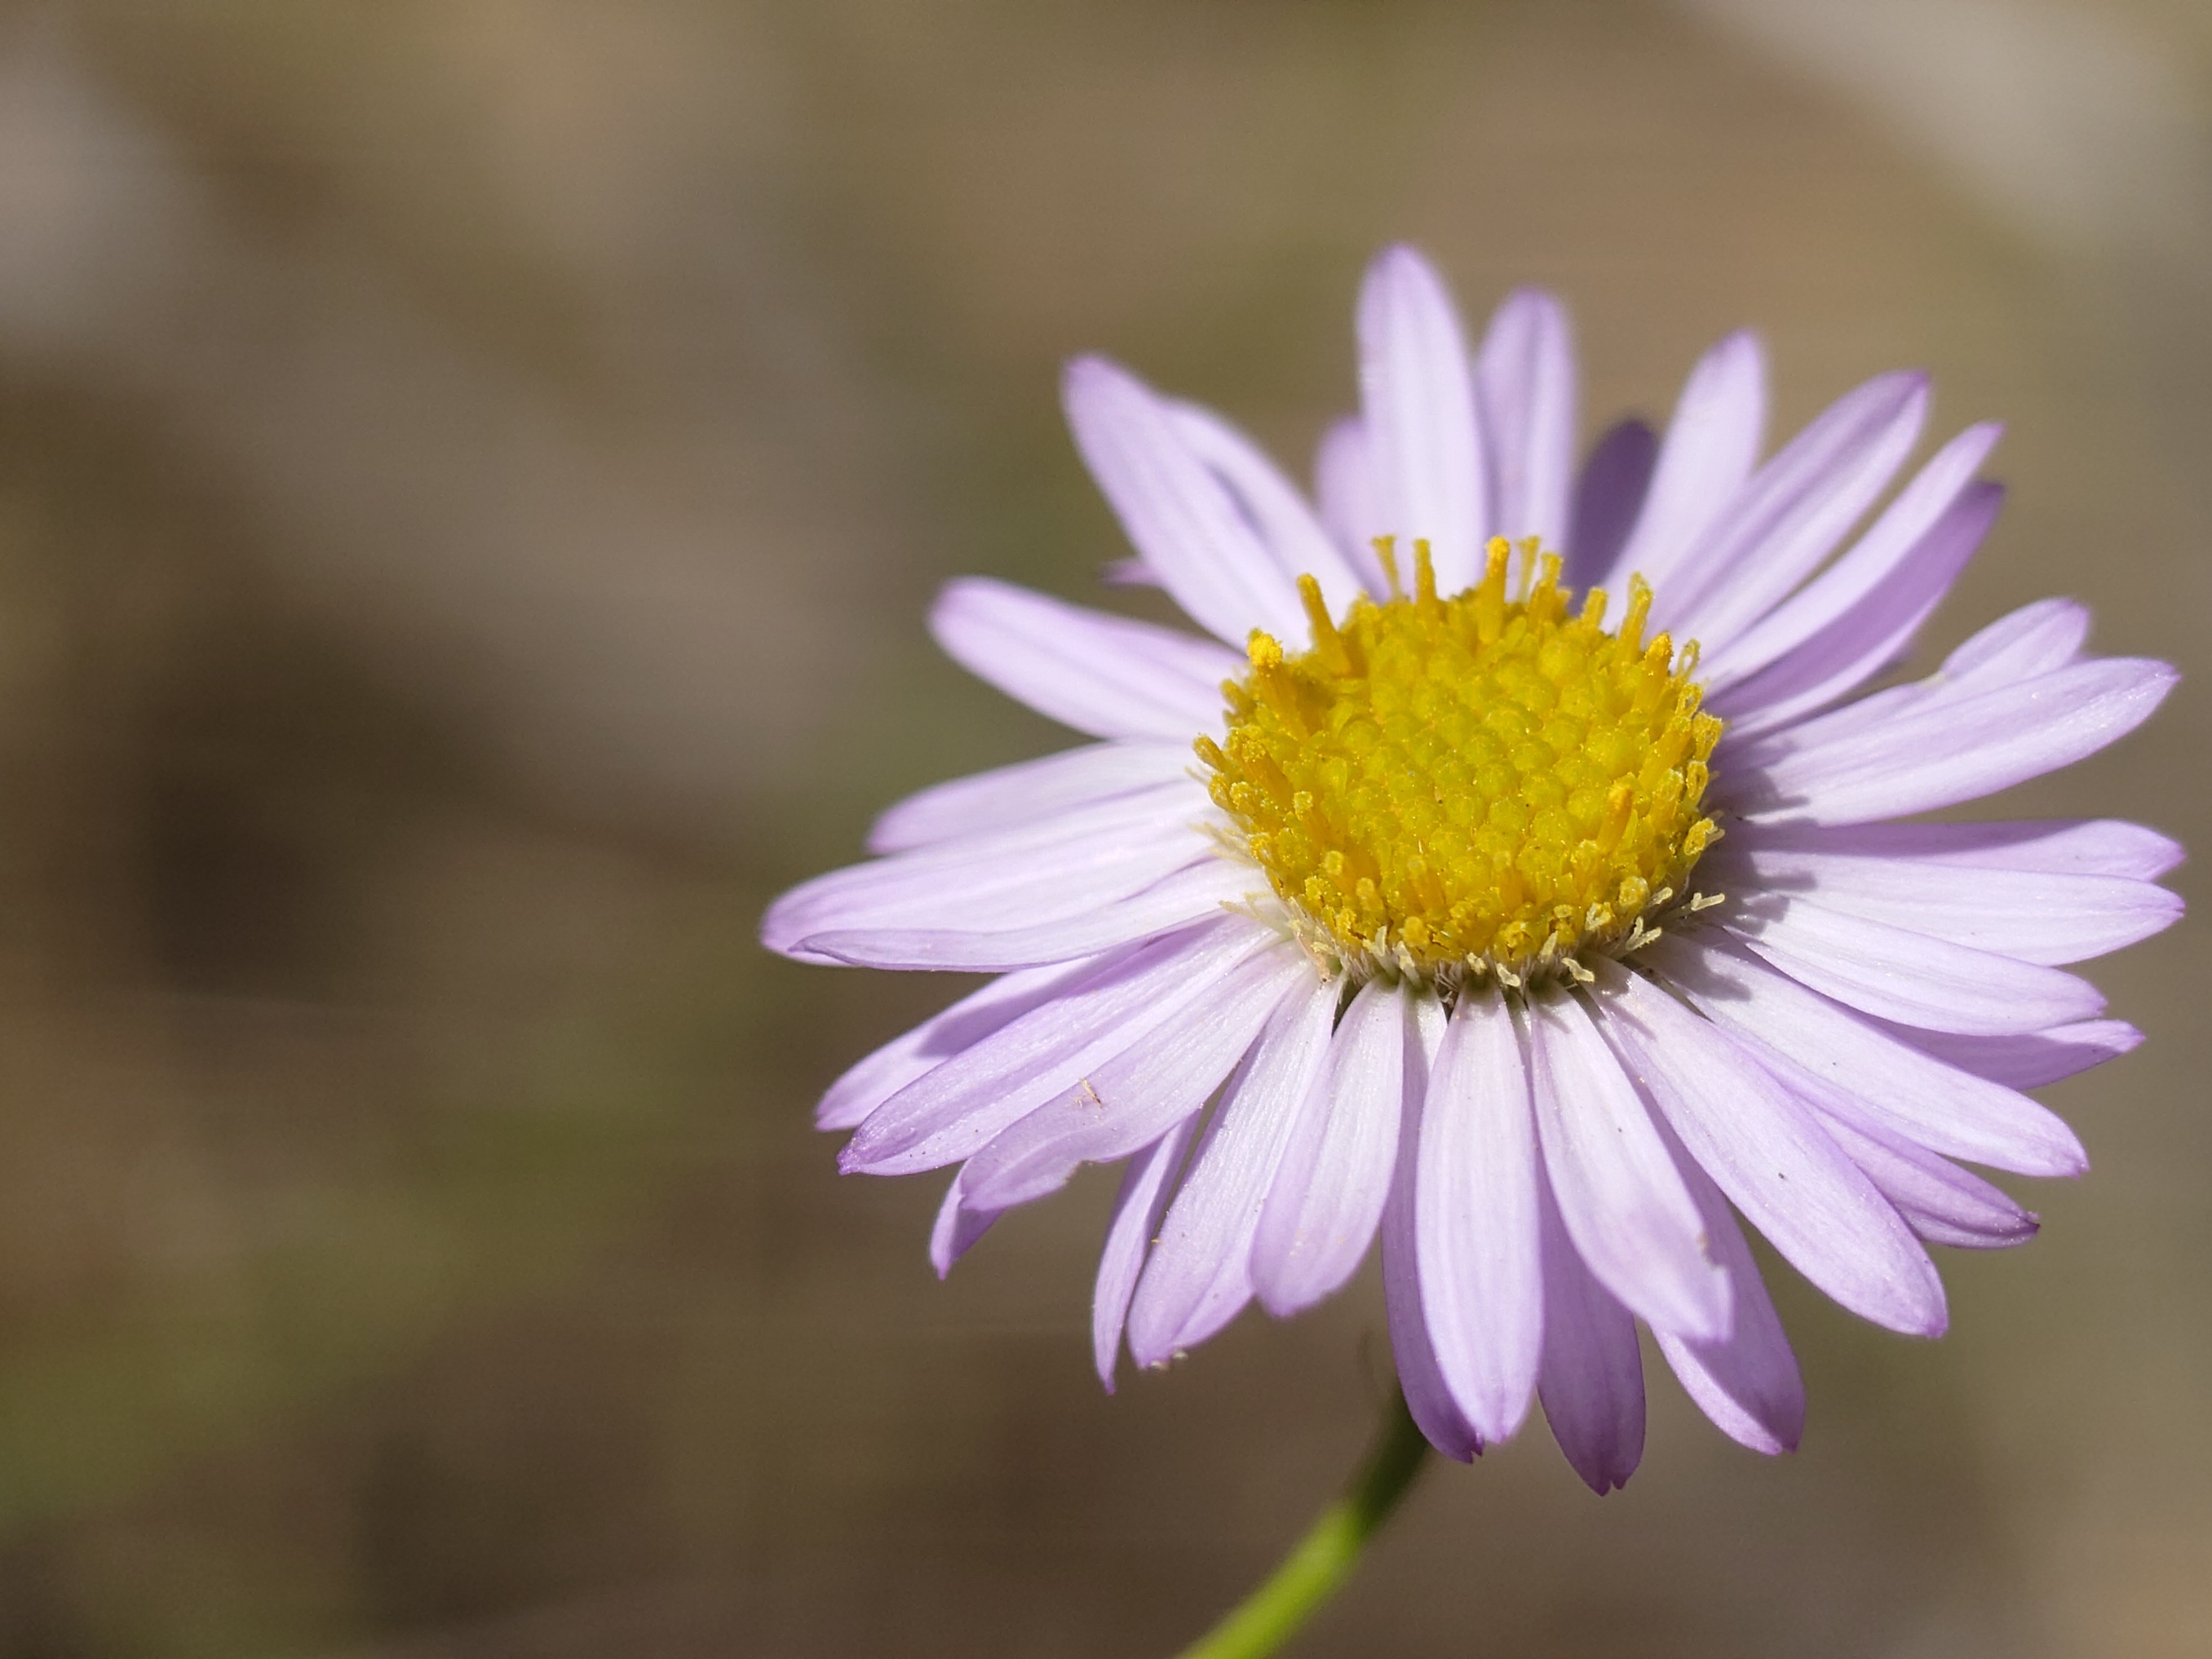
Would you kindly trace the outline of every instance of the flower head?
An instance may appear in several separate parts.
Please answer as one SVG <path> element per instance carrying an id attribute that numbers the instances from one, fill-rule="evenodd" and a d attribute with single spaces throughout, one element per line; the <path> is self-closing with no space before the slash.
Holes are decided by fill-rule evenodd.
<path id="1" fill-rule="evenodd" d="M 1885 374 L 1845 396 L 1762 465 L 1765 363 L 1753 336 L 1729 337 L 1696 366 L 1664 436 L 1623 422 L 1574 476 L 1575 371 L 1564 312 L 1541 293 L 1510 296 L 1471 355 L 1441 282 L 1415 253 L 1394 248 L 1371 268 L 1358 305 L 1362 405 L 1321 447 L 1316 509 L 1231 426 L 1094 358 L 1071 366 L 1066 398 L 1076 441 L 1138 550 L 1121 579 L 1159 584 L 1214 641 L 1104 614 L 984 580 L 954 582 L 932 617 L 945 649 L 992 684 L 1101 742 L 927 790 L 885 813 L 870 842 L 882 858 L 800 886 L 770 909 L 765 942 L 803 961 L 1000 975 L 841 1077 L 819 1109 L 848 1170 L 887 1175 L 957 1165 L 931 1245 L 941 1273 L 1005 1211 L 1056 1189 L 1084 1163 L 1127 1160 L 1093 1301 L 1096 1362 L 1110 1389 L 1120 1348 L 1158 1365 L 1220 1329 L 1251 1300 L 1286 1315 L 1340 1288 L 1380 1236 L 1392 1341 L 1409 1405 L 1431 1441 L 1462 1458 L 1515 1433 L 1536 1399 L 1575 1468 L 1601 1492 L 1633 1472 L 1644 1438 L 1638 1320 L 1717 1425 L 1760 1451 L 1794 1446 L 1803 1422 L 1801 1378 L 1737 1218 L 1839 1304 L 1892 1330 L 1937 1335 L 1948 1316 L 1927 1243 L 1987 1249 L 2024 1242 L 2036 1218 L 1963 1164 L 2048 1176 L 2087 1167 L 2075 1135 L 2024 1092 L 2125 1051 L 2140 1040 L 2067 965 L 2148 936 L 2180 911 L 2155 879 L 2181 855 L 2163 836 L 2118 821 L 1929 822 L 1918 818 L 2081 759 L 2139 725 L 2173 681 L 2165 664 L 2082 655 L 2087 613 L 2065 600 L 2032 605 L 1975 635 L 1928 678 L 1865 690 L 1898 663 L 1991 523 L 2001 492 L 1974 477 L 1997 430 L 1969 428 L 1874 512 L 1920 435 L 1928 389 L 1918 375 Z"/>

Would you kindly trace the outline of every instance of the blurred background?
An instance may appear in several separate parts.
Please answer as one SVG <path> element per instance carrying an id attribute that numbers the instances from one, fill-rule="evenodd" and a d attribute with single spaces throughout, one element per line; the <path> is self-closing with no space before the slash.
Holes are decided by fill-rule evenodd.
<path id="1" fill-rule="evenodd" d="M 0 1659 L 567 1659 L 579 1655 L 1138 1655 L 1171 1652 L 1245 1589 L 1333 1492 L 1369 1436 L 1387 1352 L 1373 1280 L 1293 1324 L 1249 1316 L 1185 1364 L 1102 1397 L 1089 1368 L 1086 1302 L 1111 1176 L 1009 1220 L 940 1286 L 923 1255 L 939 1184 L 841 1179 L 809 1110 L 843 1065 L 952 995 L 942 981 L 799 969 L 757 949 L 757 913 L 781 885 L 855 856 L 871 813 L 913 787 L 1066 743 L 936 656 L 921 613 L 945 576 L 983 571 L 1086 599 L 1120 544 L 1058 423 L 1058 362 L 1098 348 L 1248 423 L 1301 470 L 1326 417 L 1353 398 L 1349 316 L 1360 266 L 1389 238 L 1425 244 L 1478 316 L 1516 282 L 1552 284 L 1575 308 L 1591 422 L 1664 410 L 1702 345 L 1746 322 L 1771 342 L 1781 433 L 1879 368 L 1931 368 L 1941 431 L 2002 416 L 2012 505 L 1928 643 L 2052 591 L 2094 605 L 2102 649 L 2173 658 L 2193 675 L 2145 734 L 2008 806 L 2132 815 L 2203 845 L 2212 604 L 2212 12 L 2187 0 L 1508 0 L 1462 6 L 1361 0 L 93 0 L 0 5 Z M 2148 1048 L 2052 1093 L 2097 1160 L 2081 1184 L 2035 1188 L 2045 1237 L 2019 1253 L 1947 1259 L 1954 1331 L 1933 1346 L 1878 1334 L 1775 1273 L 1813 1395 L 1803 1452 L 1769 1463 L 1728 1443 L 1655 1371 L 1650 1454 L 1626 1493 L 1593 1499 L 1537 1427 L 1473 1468 L 1439 1468 L 1299 1651 L 1309 1655 L 2176 1657 L 2212 1651 L 2212 1043 L 2202 931 L 2186 927 L 2096 970 Z"/>

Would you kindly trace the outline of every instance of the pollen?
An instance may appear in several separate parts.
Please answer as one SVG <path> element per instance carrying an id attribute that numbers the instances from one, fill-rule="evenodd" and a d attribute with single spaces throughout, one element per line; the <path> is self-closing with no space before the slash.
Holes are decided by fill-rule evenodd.
<path id="1" fill-rule="evenodd" d="M 1619 628 L 1605 629 L 1606 592 L 1592 588 L 1572 615 L 1559 556 L 1524 541 L 1517 597 L 1507 592 L 1513 548 L 1493 539 L 1480 583 L 1450 599 L 1438 596 L 1427 543 L 1414 543 L 1414 592 L 1400 592 L 1392 544 L 1376 543 L 1392 590 L 1385 603 L 1361 596 L 1340 623 L 1330 616 L 1310 575 L 1299 580 L 1314 645 L 1295 655 L 1263 631 L 1250 636 L 1248 674 L 1225 684 L 1227 735 L 1196 742 L 1212 795 L 1311 950 L 1357 975 L 1397 974 L 1450 989 L 1470 975 L 1492 972 L 1508 987 L 1545 977 L 1586 977 L 1580 955 L 1627 951 L 1656 935 L 1655 918 L 1687 889 L 1689 872 L 1720 832 L 1700 808 L 1722 721 L 1700 711 L 1695 644 L 1678 651 L 1667 634 L 1644 640 L 1651 591 L 1636 577 Z"/>

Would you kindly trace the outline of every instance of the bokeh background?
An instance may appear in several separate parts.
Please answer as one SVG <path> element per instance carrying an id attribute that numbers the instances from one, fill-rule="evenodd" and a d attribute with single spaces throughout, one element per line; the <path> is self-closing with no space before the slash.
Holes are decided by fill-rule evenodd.
<path id="1" fill-rule="evenodd" d="M 921 612 L 946 575 L 985 571 L 1085 598 L 1120 545 L 1058 425 L 1057 363 L 1094 347 L 1226 410 L 1296 460 L 1353 392 L 1348 314 L 1362 263 L 1386 239 L 1424 243 L 1479 313 L 1516 282 L 1553 284 L 1575 307 L 1592 420 L 1664 410 L 1698 349 L 1742 322 L 1771 343 L 1782 432 L 1880 368 L 1933 369 L 1942 430 L 2000 415 L 2012 505 L 1929 643 L 2051 591 L 2091 602 L 2105 650 L 2168 656 L 2194 674 L 2146 733 L 2014 803 L 2023 811 L 2115 811 L 2205 842 L 2212 586 L 2212 12 L 2190 0 L 21 0 L 0 7 L 0 1659 L 564 1659 L 589 1655 L 1138 1655 L 1172 1651 L 1246 1587 L 1332 1492 L 1370 1434 L 1386 1352 L 1373 1281 L 1288 1326 L 1250 1316 L 1182 1366 L 1098 1393 L 1085 1319 L 1110 1176 L 1008 1221 L 940 1286 L 923 1259 L 936 1183 L 841 1180 L 809 1108 L 842 1066 L 952 994 L 942 981 L 799 969 L 756 948 L 757 913 L 781 885 L 855 855 L 870 813 L 912 787 L 1066 743 L 935 656 Z M 1302 1654 L 2179 1659 L 2212 1651 L 2212 1039 L 2203 933 L 2187 926 L 2094 970 L 2148 1048 L 2053 1092 L 2097 1161 L 2081 1184 L 2036 1188 L 2045 1237 L 2021 1252 L 1948 1260 L 1955 1328 L 1932 1346 L 1866 1328 L 1777 1272 L 1814 1400 L 1803 1452 L 1769 1463 L 1724 1442 L 1656 1371 L 1649 1455 L 1626 1493 L 1593 1499 L 1537 1427 L 1473 1468 L 1436 1470 Z"/>

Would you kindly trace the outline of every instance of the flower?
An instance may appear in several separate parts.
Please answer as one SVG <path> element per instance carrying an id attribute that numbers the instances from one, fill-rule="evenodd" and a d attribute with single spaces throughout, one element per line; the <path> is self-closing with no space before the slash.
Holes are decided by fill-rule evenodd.
<path id="1" fill-rule="evenodd" d="M 2119 821 L 1929 822 L 1919 818 L 2091 755 L 2147 719 L 2175 678 L 2164 663 L 2083 655 L 2087 613 L 2065 599 L 2033 604 L 1974 635 L 1927 678 L 1879 689 L 1990 526 L 2002 491 L 1974 477 L 1999 431 L 1975 425 L 1940 449 L 1834 558 L 1913 450 L 1929 395 L 1923 375 L 1886 374 L 1845 395 L 1762 465 L 1765 365 L 1753 335 L 1725 338 L 1695 366 L 1662 439 L 1633 419 L 1612 428 L 1575 477 L 1576 370 L 1563 308 L 1529 289 L 1509 296 L 1471 356 L 1442 281 L 1414 252 L 1392 248 L 1370 268 L 1357 308 L 1362 410 L 1326 434 L 1314 507 L 1231 426 L 1094 357 L 1068 368 L 1066 407 L 1079 447 L 1139 553 L 1120 577 L 1163 586 L 1212 641 L 977 579 L 953 582 L 931 618 L 944 648 L 985 681 L 1099 742 L 928 789 L 888 811 L 870 838 L 877 860 L 801 885 L 769 911 L 763 941 L 800 961 L 1001 975 L 848 1071 L 819 1107 L 848 1170 L 888 1175 L 958 1165 L 931 1241 L 940 1274 L 1004 1212 L 1057 1189 L 1084 1163 L 1127 1160 L 1096 1284 L 1095 1358 L 1110 1391 L 1120 1348 L 1158 1366 L 1221 1328 L 1251 1300 L 1287 1316 L 1341 1287 L 1380 1234 L 1391 1341 L 1409 1407 L 1432 1443 L 1461 1459 L 1515 1433 L 1536 1397 L 1574 1469 L 1601 1493 L 1634 1471 L 1644 1434 L 1638 1320 L 1717 1426 L 1764 1453 L 1793 1448 L 1803 1425 L 1802 1382 L 1737 1217 L 1827 1296 L 1892 1331 L 1941 1334 L 1946 1297 L 1924 1245 L 2002 1248 L 2032 1237 L 2037 1219 L 1962 1162 L 2033 1176 L 2080 1174 L 2087 1158 L 2069 1128 L 2024 1092 L 2130 1049 L 2141 1037 L 2064 967 L 2163 929 L 2181 905 L 2155 883 L 2181 849 Z"/>

